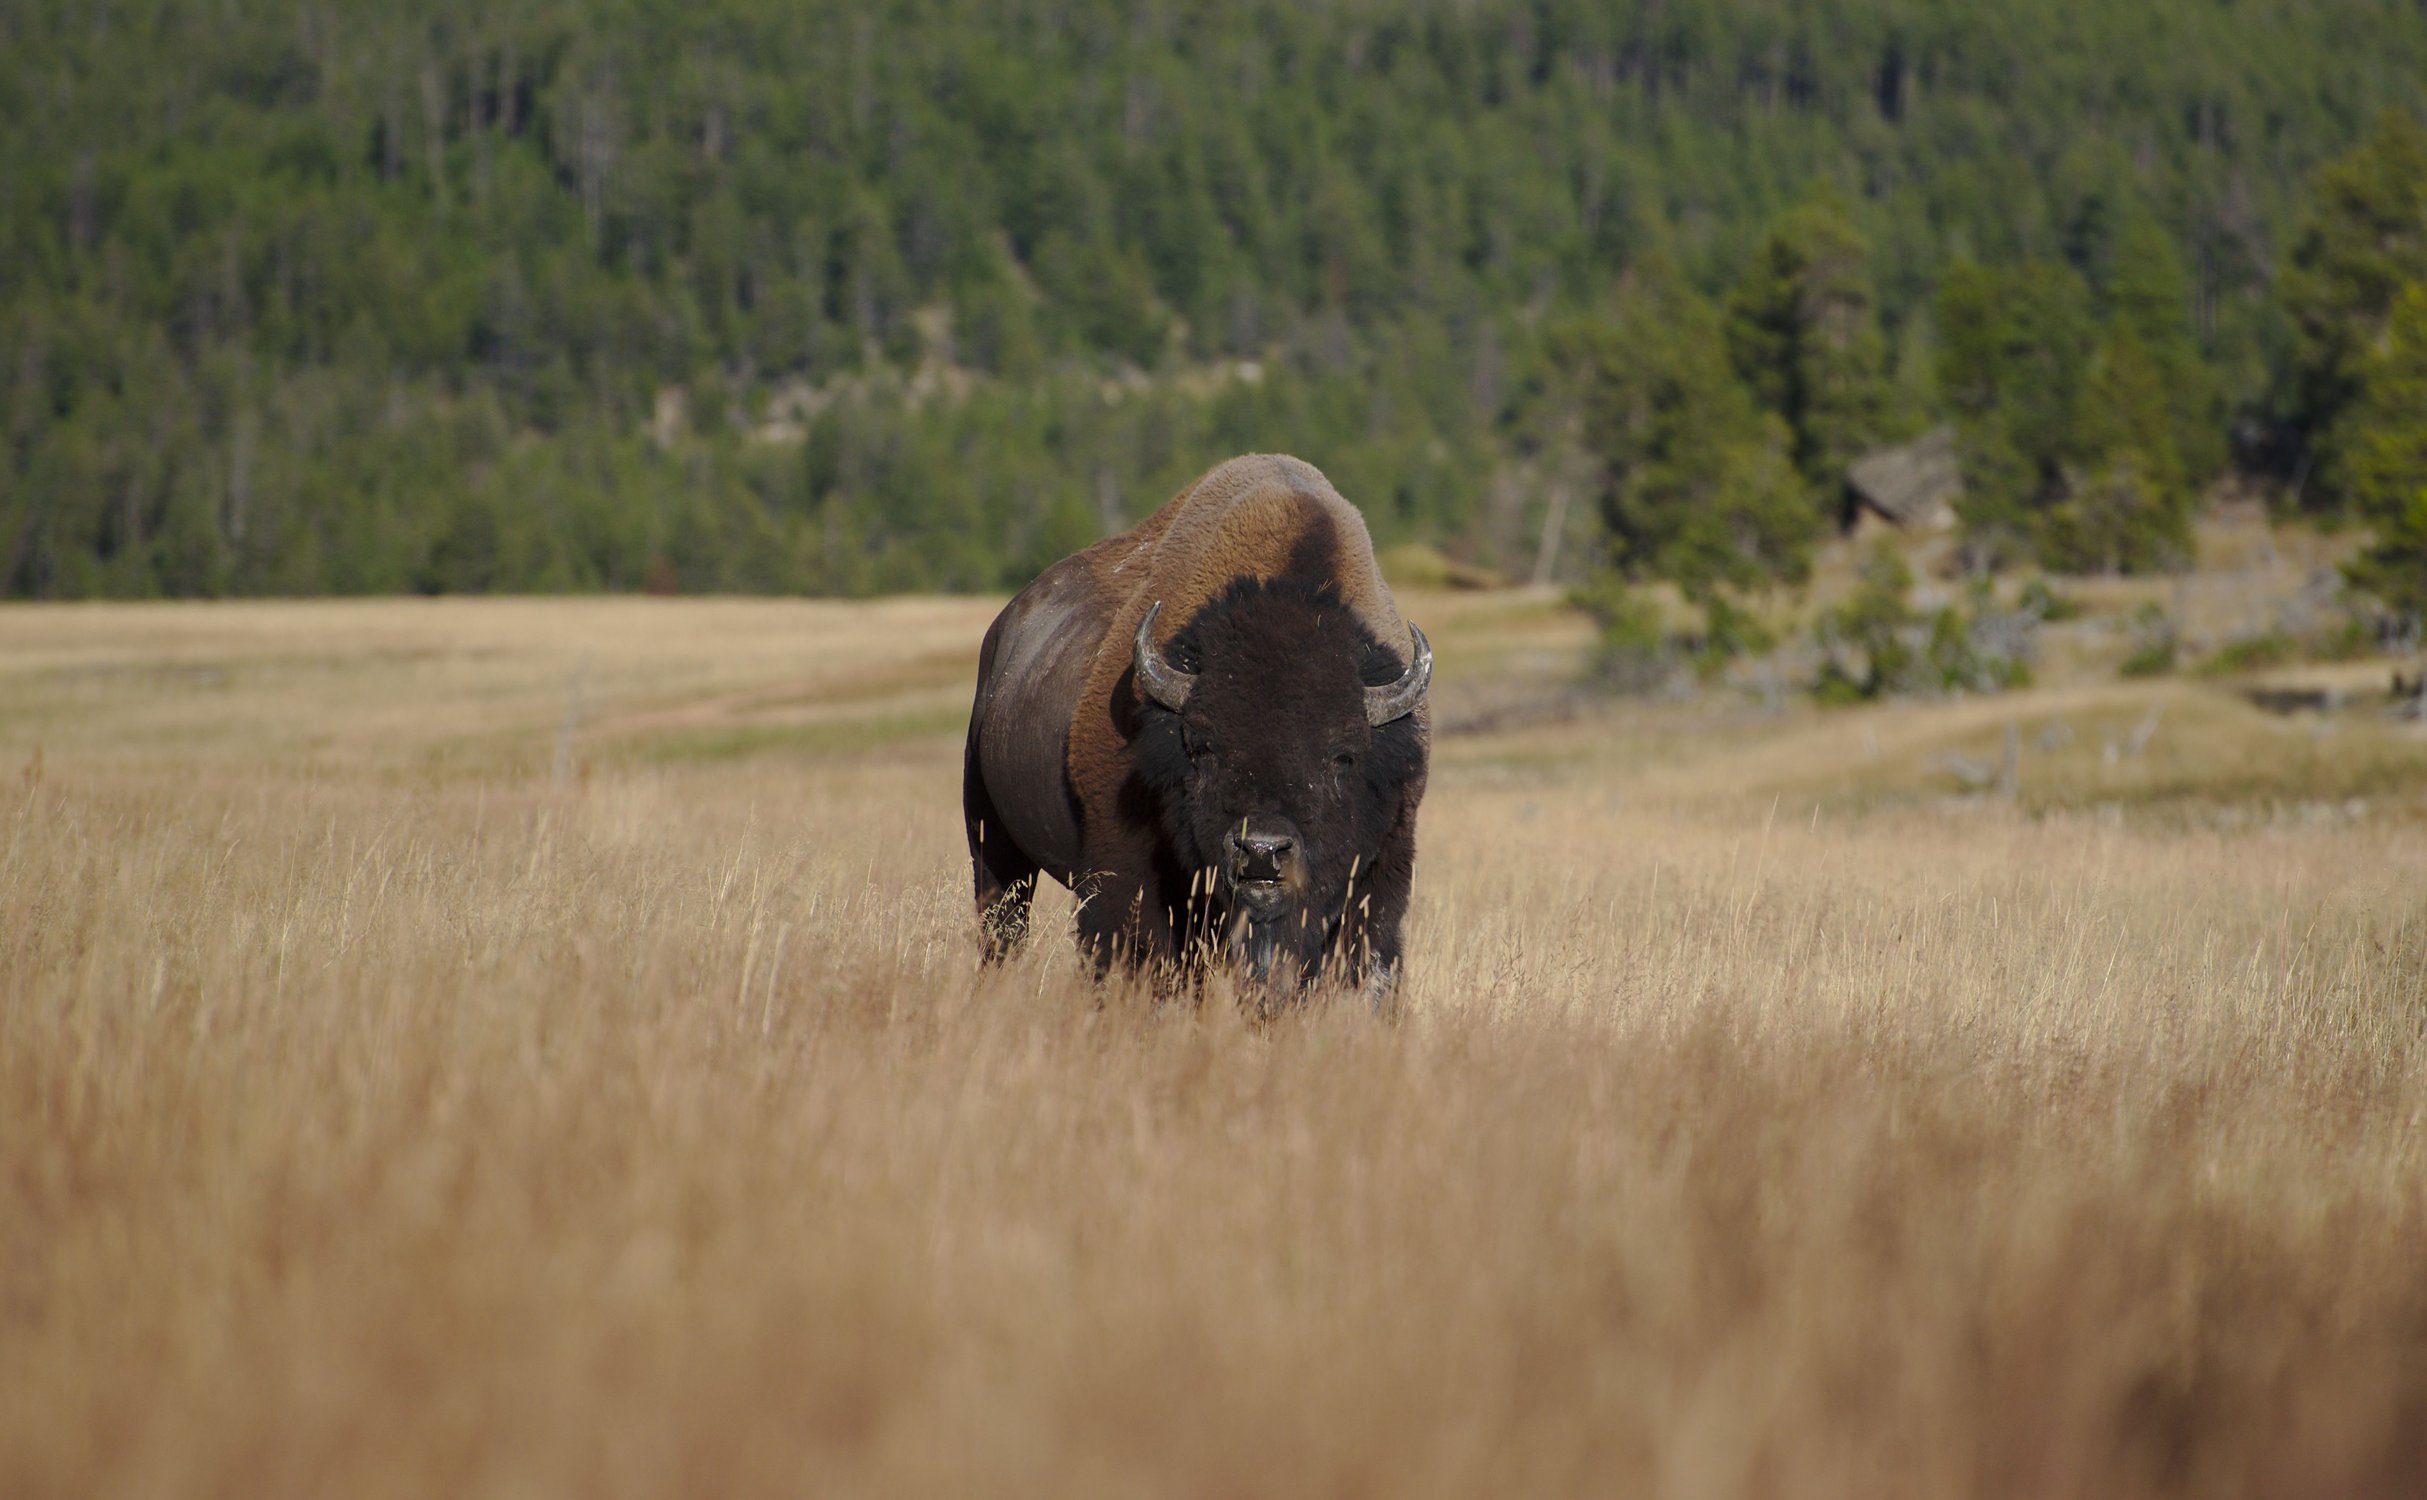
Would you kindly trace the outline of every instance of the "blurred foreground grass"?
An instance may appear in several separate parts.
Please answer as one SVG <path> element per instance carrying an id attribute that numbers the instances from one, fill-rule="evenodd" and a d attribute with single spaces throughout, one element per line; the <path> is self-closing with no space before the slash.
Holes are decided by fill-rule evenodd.
<path id="1" fill-rule="evenodd" d="M 487 601 L 9 609 L 0 623 L 0 1494 L 383 1495 L 930 1493 L 2417 1494 L 2427 1473 L 2427 741 L 2370 713 L 2263 714 L 2225 681 L 2061 685 L 2012 697 L 1829 713 L 1726 701 L 1593 706 L 1565 692 L 1587 633 L 1544 595 L 1414 596 L 1441 660 L 1443 734 L 1424 820 L 1404 1017 L 1390 1025 L 1337 1005 L 1252 1027 L 1217 987 L 1200 1008 L 1086 983 L 1056 923 L 1004 970 L 978 972 L 959 840 L 957 732 L 986 603 Z"/>

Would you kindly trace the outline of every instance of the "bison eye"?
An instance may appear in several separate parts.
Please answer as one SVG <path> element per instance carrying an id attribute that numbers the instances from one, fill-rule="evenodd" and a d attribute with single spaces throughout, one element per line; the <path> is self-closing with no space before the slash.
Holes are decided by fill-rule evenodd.
<path id="1" fill-rule="evenodd" d="M 1353 769 L 1358 761 L 1354 752 L 1348 751 L 1341 751 L 1332 757 L 1332 765 L 1336 771 L 1344 773 Z"/>

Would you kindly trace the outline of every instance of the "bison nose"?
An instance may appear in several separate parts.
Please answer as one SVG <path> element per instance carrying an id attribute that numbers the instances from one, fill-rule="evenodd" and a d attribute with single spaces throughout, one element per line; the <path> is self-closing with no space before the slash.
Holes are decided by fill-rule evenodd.
<path id="1" fill-rule="evenodd" d="M 1277 821 L 1245 820 L 1227 838 L 1229 871 L 1234 881 L 1273 883 L 1286 880 L 1297 857 L 1297 841 L 1294 831 Z"/>
<path id="2" fill-rule="evenodd" d="M 1285 862 L 1295 850 L 1295 840 L 1287 835 L 1264 833 L 1250 833 L 1239 839 L 1244 879 L 1279 879 Z"/>

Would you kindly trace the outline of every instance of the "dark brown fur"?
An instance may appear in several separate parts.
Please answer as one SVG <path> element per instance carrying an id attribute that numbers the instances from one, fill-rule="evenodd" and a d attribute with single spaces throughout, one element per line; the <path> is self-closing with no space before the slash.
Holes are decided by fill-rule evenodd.
<path id="1" fill-rule="evenodd" d="M 1211 892 L 1205 832 L 1191 828 L 1190 786 L 1236 798 L 1241 787 L 1310 756 L 1355 758 L 1318 799 L 1293 790 L 1295 815 L 1331 829 L 1306 874 L 1304 926 L 1283 946 L 1304 972 L 1333 956 L 1367 982 L 1385 982 L 1396 963 L 1429 746 L 1428 709 L 1378 729 L 1340 724 L 1340 704 L 1363 683 L 1388 682 L 1410 658 L 1411 636 L 1376 566 L 1363 519 L 1313 467 L 1285 456 L 1251 455 L 1213 468 L 1137 527 L 1057 563 L 1005 607 L 985 638 L 965 760 L 964 799 L 979 910 L 992 957 L 1022 936 L 1037 873 L 1049 873 L 1081 895 L 1080 937 L 1100 963 L 1167 964 L 1200 956 L 1229 916 Z M 1224 715 L 1223 774 L 1188 761 L 1177 716 L 1140 694 L 1132 673 L 1132 637 L 1149 607 L 1160 601 L 1154 635 L 1167 654 L 1210 669 L 1191 713 Z M 1321 780 L 1321 772 L 1292 769 L 1293 782 Z"/>

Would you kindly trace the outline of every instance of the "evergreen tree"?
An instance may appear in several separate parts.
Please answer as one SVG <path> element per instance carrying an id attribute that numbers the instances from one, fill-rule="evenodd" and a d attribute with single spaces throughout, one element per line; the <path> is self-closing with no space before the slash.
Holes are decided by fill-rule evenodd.
<path id="1" fill-rule="evenodd" d="M 1967 490 L 1961 508 L 1973 558 L 1987 564 L 2028 554 L 2061 571 L 2134 572 L 2179 565 L 2188 558 L 2195 477 L 2180 444 L 2206 407 L 2205 398 L 2182 387 L 2199 369 L 2167 262 L 2141 233 L 2127 226 L 2114 249 L 2103 339 L 2088 288 L 2068 264 L 2043 262 L 1997 271 L 1961 264 L 1943 281 L 1937 310 L 1941 384 L 1958 424 Z"/>
<path id="2" fill-rule="evenodd" d="M 1833 206 L 1817 205 L 1794 210 L 1773 224 L 1752 266 L 1729 301 L 1726 340 L 1737 371 L 1764 407 L 1787 422 L 1797 466 L 1816 493 L 1831 494 L 1842 484 L 1846 466 L 1878 442 L 1887 428 L 1891 394 L 1884 372 L 1885 346 L 1878 326 L 1867 243 Z"/>
<path id="3" fill-rule="evenodd" d="M 1592 307 L 1655 245 L 1706 295 L 1736 288 L 1730 323 L 1797 485 L 1773 484 L 1764 441 L 1736 437 L 1732 492 L 1811 489 L 1867 441 L 1952 411 L 1963 417 L 1975 536 L 2034 538 L 2038 514 L 2101 457 L 2072 431 L 2080 386 L 2123 330 L 2162 371 L 2190 484 L 2214 469 L 2221 416 L 2280 388 L 2327 458 L 2313 497 L 2342 485 L 2332 425 L 2415 249 L 2427 18 L 2416 6 L 2048 0 L 2014 16 L 1932 0 L 1688 0 L 1618 11 L 1583 0 L 1494 0 L 1416 9 L 1179 1 L 1147 15 L 1106 0 L 1013 7 L 963 0 L 444 3 L 408 16 L 358 0 L 279 7 L 30 0 L 0 18 L 0 595 L 494 587 L 1006 588 L 1059 542 L 1137 513 L 1204 462 L 1242 448 L 1293 447 L 1335 474 L 1384 538 L 1422 537 L 1505 566 L 1533 527 L 1487 496 L 1552 430 L 1545 330 Z M 1933 389 L 1967 335 L 1928 314 L 1959 258 L 1994 268 L 1993 325 L 2049 357 L 1975 359 L 1991 394 Z M 2399 109 L 2329 185 L 2281 285 L 2301 327 L 2300 365 L 2271 373 L 2285 315 L 2269 298 L 2273 245 L 2291 243 L 2306 178 L 2385 104 Z M 2079 336 L 2002 305 L 2040 263 L 2088 280 Z M 855 414 L 849 474 L 814 487 L 799 447 L 832 412 Z M 1880 330 L 1900 352 L 1893 420 L 1874 404 Z M 1807 183 L 1834 184 L 1827 209 L 1778 212 Z M 1736 553 L 1776 558 L 1776 536 L 1758 526 Z"/>
<path id="4" fill-rule="evenodd" d="M 2374 527 L 2371 545 L 2347 570 L 2353 584 L 2414 621 L 2427 621 L 2427 279 L 2414 282 L 2392 301 L 2385 341 L 2368 355 L 2359 373 L 2360 392 L 2345 435 L 2346 471 L 2354 508 Z"/>
<path id="5" fill-rule="evenodd" d="M 2043 540 L 2044 508 L 2064 487 L 2066 465 L 2081 456 L 2079 399 L 2096 335 L 2087 290 L 2070 267 L 2053 261 L 1995 270 L 1959 261 L 1941 282 L 1934 316 L 1938 333 L 1938 383 L 1957 426 L 1965 489 L 1959 508 L 1973 562 L 1987 567 L 2034 554 Z"/>
<path id="6" fill-rule="evenodd" d="M 1791 461 L 1792 436 L 1782 420 L 1758 407 L 1728 362 L 1720 315 L 1663 261 L 1653 260 L 1624 295 L 1595 352 L 1584 437 L 1602 464 L 1601 506 L 1613 567 L 1626 578 L 1669 578 L 1694 599 L 1711 599 L 1721 587 L 1752 589 L 1804 578 L 1820 516 Z"/>
<path id="7" fill-rule="evenodd" d="M 2106 323 L 2119 339 L 2128 339 L 2152 365 L 2170 415 L 2170 444 L 2181 464 L 2185 483 L 2196 484 L 2217 473 L 2225 463 L 2226 420 L 2212 374 L 2201 353 L 2191 320 L 2190 284 L 2174 244 L 2153 215 L 2143 209 L 2130 213 L 2116 242 L 2111 269 L 2100 291 Z"/>
<path id="8" fill-rule="evenodd" d="M 2395 109 L 2381 114 L 2366 141 L 2319 173 L 2306 226 L 2279 281 L 2279 296 L 2298 329 L 2299 343 L 2292 369 L 2294 419 L 2306 439 L 2309 469 L 2300 486 L 2300 502 L 2312 509 L 2334 509 L 2350 497 L 2352 451 L 2342 421 L 2361 392 L 2369 350 L 2383 338 L 2393 301 L 2402 288 L 2427 277 L 2427 125 L 2409 111 Z"/>
<path id="9" fill-rule="evenodd" d="M 2134 466 L 2165 500 L 2169 508 L 2188 513 L 2192 492 L 2188 471 L 2177 448 L 2166 366 L 2131 332 L 2119 329 L 2106 340 L 2080 393 L 2073 440 L 2083 466 L 2095 465 L 2118 454 L 2134 455 Z"/>

